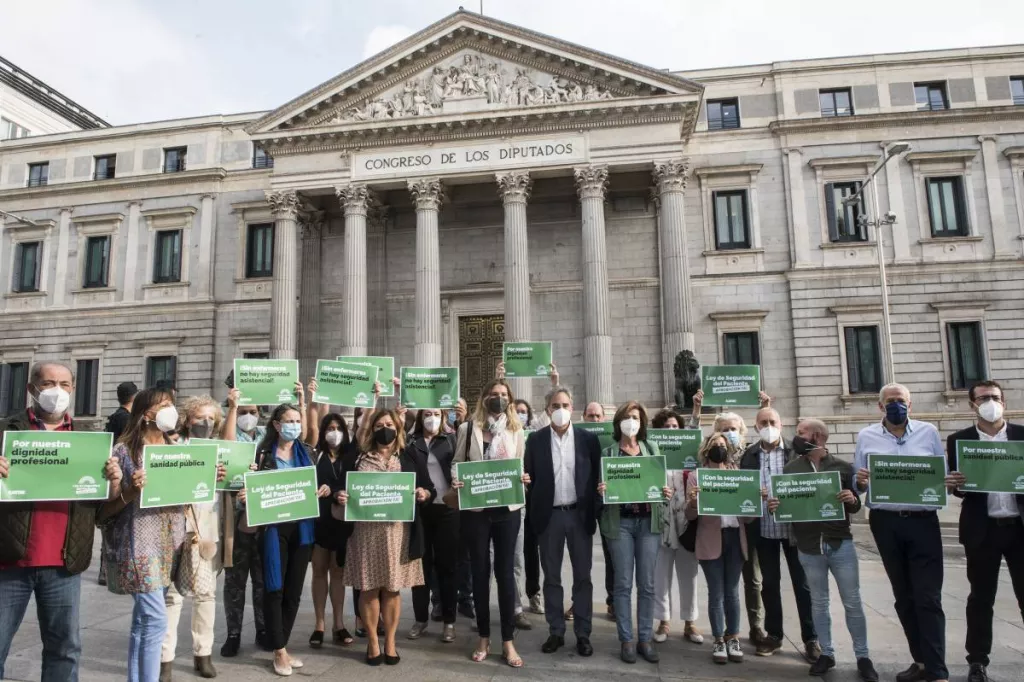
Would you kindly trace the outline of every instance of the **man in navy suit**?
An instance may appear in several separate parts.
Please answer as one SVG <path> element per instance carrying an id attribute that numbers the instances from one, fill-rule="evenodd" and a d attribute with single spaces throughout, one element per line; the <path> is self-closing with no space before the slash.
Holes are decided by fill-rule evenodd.
<path id="1" fill-rule="evenodd" d="M 573 428 L 571 421 L 573 408 L 571 391 L 556 385 L 546 396 L 546 411 L 552 423 L 531 435 L 526 444 L 524 467 L 530 477 L 529 518 L 538 541 L 544 578 L 545 613 L 550 635 L 542 647 L 544 653 L 553 653 L 564 644 L 566 622 L 563 611 L 562 564 L 567 545 L 573 573 L 572 598 L 577 651 L 582 656 L 592 656 L 591 635 L 593 586 L 591 579 L 593 536 L 596 530 L 599 505 L 598 486 L 600 463 L 600 446 L 597 436 Z"/>
<path id="2" fill-rule="evenodd" d="M 987 668 L 993 640 L 993 611 L 1002 559 L 1006 560 L 1018 605 L 1024 615 L 1024 496 L 1020 494 L 972 492 L 959 490 L 968 479 L 957 470 L 957 441 L 1024 441 L 1024 426 L 1008 423 L 1003 417 L 1005 402 L 1001 386 L 996 381 L 983 381 L 974 385 L 969 392 L 970 405 L 977 414 L 976 424 L 951 435 L 947 438 L 948 486 L 955 495 L 963 498 L 959 526 L 959 540 L 965 549 L 970 592 L 966 607 L 967 632 L 966 639 L 967 660 L 970 666 L 967 682 L 987 682 Z"/>

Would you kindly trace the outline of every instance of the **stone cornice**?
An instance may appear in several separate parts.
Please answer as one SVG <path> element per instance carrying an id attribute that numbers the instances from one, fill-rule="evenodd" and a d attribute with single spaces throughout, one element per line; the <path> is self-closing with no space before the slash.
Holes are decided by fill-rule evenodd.
<path id="1" fill-rule="evenodd" d="M 1024 146 L 1018 146 L 1016 147 L 1009 147 L 1004 150 L 1003 153 L 1007 158 L 1013 159 L 1017 159 L 1024 158 Z"/>
<path id="2" fill-rule="evenodd" d="M 978 149 L 957 149 L 953 150 L 946 150 L 926 152 L 912 152 L 905 155 L 905 159 L 911 164 L 923 162 L 964 161 L 975 158 L 980 150 Z"/>
<path id="3" fill-rule="evenodd" d="M 740 164 L 738 165 L 707 166 L 694 169 L 693 174 L 701 178 L 709 176 L 720 175 L 733 175 L 754 174 L 759 173 L 764 164 Z"/>
<path id="4" fill-rule="evenodd" d="M 826 157 L 813 158 L 808 161 L 808 165 L 812 168 L 822 168 L 842 166 L 856 166 L 873 165 L 879 161 L 878 155 L 862 155 L 860 156 Z"/>
<path id="5" fill-rule="evenodd" d="M 107 180 L 98 182 L 90 180 L 78 182 L 61 183 L 30 188 L 26 187 L 0 190 L 0 199 L 17 199 L 56 196 L 64 194 L 78 194 L 92 192 L 107 192 L 115 190 L 157 186 L 162 184 L 173 185 L 195 183 L 207 181 L 219 182 L 227 178 L 228 172 L 222 168 L 207 169 L 184 171 L 176 173 L 158 173 Z"/>
<path id="6" fill-rule="evenodd" d="M 1001 106 L 977 107 L 936 111 L 911 111 L 836 117 L 785 120 L 773 121 L 767 126 L 773 134 L 780 135 L 829 132 L 949 123 L 954 124 L 1001 121 L 1017 121 L 1024 120 L 1024 107 L 1011 105 Z"/>

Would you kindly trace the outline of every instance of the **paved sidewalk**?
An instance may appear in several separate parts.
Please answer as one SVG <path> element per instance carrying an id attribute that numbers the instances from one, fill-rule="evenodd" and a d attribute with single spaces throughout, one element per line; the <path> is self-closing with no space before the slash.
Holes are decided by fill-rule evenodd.
<path id="1" fill-rule="evenodd" d="M 595 597 L 599 611 L 592 637 L 595 655 L 584 659 L 575 654 L 573 637 L 569 634 L 566 648 L 551 656 L 539 652 L 547 633 L 542 616 L 531 616 L 535 628 L 518 636 L 517 643 L 527 665 L 518 672 L 502 664 L 499 645 L 492 643 L 493 656 L 482 664 L 473 663 L 468 657 L 475 640 L 467 622 L 459 620 L 457 642 L 449 645 L 439 643 L 440 625 L 432 622 L 427 636 L 413 643 L 403 638 L 413 621 L 409 594 L 405 594 L 398 647 L 403 660 L 399 666 L 370 669 L 362 661 L 366 649 L 359 640 L 350 649 L 328 645 L 314 653 L 306 644 L 314 623 L 307 585 L 290 650 L 305 661 L 305 667 L 295 672 L 294 679 L 420 680 L 562 680 L 566 682 L 604 680 L 643 682 L 658 680 L 807 680 L 807 665 L 798 653 L 800 642 L 791 640 L 783 651 L 769 659 L 758 659 L 745 641 L 746 662 L 718 667 L 711 662 L 709 643 L 699 646 L 680 641 L 682 623 L 675 623 L 672 639 L 658 646 L 662 663 L 628 665 L 620 661 L 614 623 L 603 618 L 603 554 L 596 550 L 594 571 Z M 82 635 L 84 649 L 81 673 L 82 682 L 123 680 L 132 605 L 131 598 L 112 595 L 95 584 L 95 567 L 86 574 L 83 584 Z M 889 680 L 910 663 L 905 640 L 893 610 L 891 590 L 866 526 L 859 525 L 856 532 L 861 559 L 862 592 L 868 617 L 871 653 L 883 680 Z M 944 602 L 947 618 L 947 657 L 953 679 L 963 680 L 966 675 L 963 646 L 965 631 L 964 608 L 968 592 L 963 555 L 953 528 L 943 528 L 946 549 Z M 1024 629 L 1006 570 L 1001 575 L 994 627 L 995 639 L 990 676 L 995 682 L 1024 681 Z M 269 665 L 271 654 L 254 650 L 251 612 L 247 615 L 241 656 L 223 660 L 218 653 L 224 638 L 223 611 L 219 606 L 214 661 L 223 682 L 257 682 L 277 679 Z M 24 624 L 16 637 L 7 664 L 8 680 L 39 680 L 40 647 L 34 609 L 31 605 Z M 832 611 L 839 666 L 829 680 L 851 682 L 858 679 L 838 597 L 833 588 Z M 173 677 L 176 681 L 200 679 L 193 674 L 187 604 L 179 628 L 179 649 Z M 798 633 L 794 602 L 788 593 L 785 598 L 788 631 Z M 707 634 L 706 588 L 700 576 L 701 626 Z M 346 623 L 352 628 L 351 605 L 346 604 Z M 565 586 L 571 582 L 566 560 Z M 492 617 L 497 619 L 497 607 L 492 606 Z"/>

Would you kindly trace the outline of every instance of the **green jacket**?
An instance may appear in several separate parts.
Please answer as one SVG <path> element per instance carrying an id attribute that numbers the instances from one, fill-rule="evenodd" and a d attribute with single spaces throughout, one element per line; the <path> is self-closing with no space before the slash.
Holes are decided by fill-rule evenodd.
<path id="1" fill-rule="evenodd" d="M 861 510 L 861 501 L 854 484 L 852 465 L 829 454 L 822 459 L 816 470 L 806 456 L 799 456 L 790 461 L 784 468 L 784 474 L 809 473 L 836 471 L 840 473 L 841 487 L 854 492 L 856 503 L 845 505 L 845 518 L 841 520 L 797 523 L 790 524 L 796 538 L 798 550 L 806 554 L 818 555 L 822 554 L 822 544 L 828 542 L 835 550 L 845 540 L 851 540 L 850 516 Z"/>
<path id="2" fill-rule="evenodd" d="M 618 538 L 620 522 L 620 505 L 616 504 L 604 505 L 602 501 L 599 513 L 599 524 L 601 533 L 605 538 L 613 540 Z M 662 528 L 662 516 L 667 508 L 667 503 L 651 503 L 651 533 L 661 536 Z M 640 440 L 639 444 L 642 456 L 661 455 L 657 444 Z M 602 457 L 610 457 L 619 456 L 620 449 L 618 442 L 602 450 Z"/>

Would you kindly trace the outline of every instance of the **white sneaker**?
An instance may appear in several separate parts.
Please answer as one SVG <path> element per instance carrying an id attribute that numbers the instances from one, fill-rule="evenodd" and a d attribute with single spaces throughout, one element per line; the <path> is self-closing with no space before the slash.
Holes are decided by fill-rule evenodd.
<path id="1" fill-rule="evenodd" d="M 715 640 L 712 653 L 713 661 L 717 664 L 726 664 L 729 659 L 725 642 L 721 640 Z"/>
<path id="2" fill-rule="evenodd" d="M 744 656 L 738 640 L 734 638 L 726 642 L 727 657 L 729 661 L 736 663 L 741 663 Z"/>
<path id="3" fill-rule="evenodd" d="M 529 603 L 529 607 L 532 612 L 536 614 L 543 614 L 545 613 L 543 597 L 541 593 L 537 593 L 530 598 Z"/>

